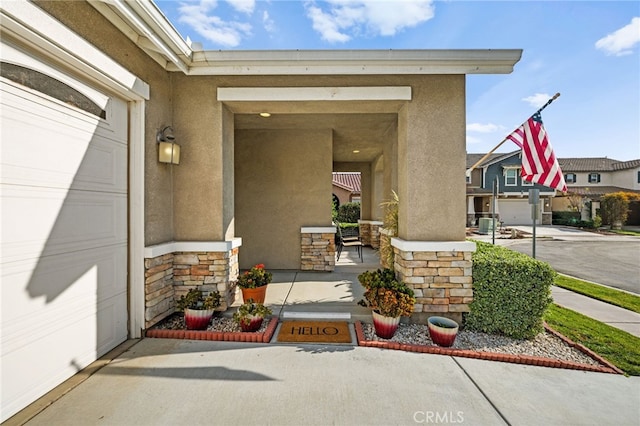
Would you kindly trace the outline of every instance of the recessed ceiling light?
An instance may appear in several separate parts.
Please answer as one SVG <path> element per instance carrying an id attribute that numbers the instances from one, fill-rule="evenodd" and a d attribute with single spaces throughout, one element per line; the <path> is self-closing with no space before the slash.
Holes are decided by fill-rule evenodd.
<path id="1" fill-rule="evenodd" d="M 266 112 L 261 112 L 259 115 L 262 117 L 270 117 L 271 115 L 270 113 Z"/>
<path id="2" fill-rule="evenodd" d="M 353 150 L 352 152 L 357 154 L 358 152 L 359 154 L 360 150 Z"/>

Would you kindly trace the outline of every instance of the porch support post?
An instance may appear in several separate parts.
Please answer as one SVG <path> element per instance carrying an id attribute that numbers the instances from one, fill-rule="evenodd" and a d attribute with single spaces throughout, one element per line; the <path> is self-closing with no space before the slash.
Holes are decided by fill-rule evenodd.
<path id="1" fill-rule="evenodd" d="M 476 248 L 475 243 L 467 241 L 446 241 L 434 242 L 408 241 L 393 237 L 391 243 L 394 248 L 395 258 L 395 269 L 398 277 L 413 289 L 416 297 L 416 303 L 410 321 L 416 323 L 425 323 L 430 315 L 446 316 L 460 323 L 462 319 L 462 312 L 469 312 L 469 305 L 473 299 L 472 255 Z"/>
<path id="2" fill-rule="evenodd" d="M 333 271 L 335 268 L 335 256 L 336 252 L 335 239 L 336 229 L 333 225 L 329 227 L 301 227 L 301 270 L 328 271 Z"/>
<path id="3" fill-rule="evenodd" d="M 474 201 L 475 197 L 473 196 L 468 196 L 467 199 L 467 226 L 473 226 L 475 222 L 475 203 Z"/>

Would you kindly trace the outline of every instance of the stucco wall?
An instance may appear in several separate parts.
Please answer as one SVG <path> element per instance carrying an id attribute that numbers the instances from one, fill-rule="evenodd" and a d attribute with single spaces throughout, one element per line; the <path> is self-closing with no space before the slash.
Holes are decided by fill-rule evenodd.
<path id="1" fill-rule="evenodd" d="M 400 112 L 398 138 L 398 160 L 399 238 L 412 241 L 460 241 L 465 239 L 466 193 L 465 173 L 466 157 L 465 126 L 465 78 L 460 75 L 446 76 L 429 76 L 412 86 L 413 99 Z"/>
<path id="2" fill-rule="evenodd" d="M 37 1 L 37 5 L 77 33 L 145 82 L 150 86 L 150 100 L 146 103 L 145 124 L 146 130 L 145 143 L 145 244 L 149 245 L 169 241 L 173 239 L 172 174 L 172 166 L 158 163 L 158 146 L 156 142 L 156 132 L 166 126 L 172 124 L 172 106 L 171 75 L 161 67 L 110 23 L 95 9 L 87 3 L 79 1 Z M 180 143 L 181 133 L 176 129 L 176 142 Z"/>
<path id="3" fill-rule="evenodd" d="M 244 238 L 239 258 L 241 270 L 257 263 L 265 263 L 269 269 L 300 269 L 300 228 L 304 226 L 330 226 L 331 220 L 332 130 L 300 130 L 265 131 L 261 130 L 237 130 L 235 134 L 235 215 L 236 235 Z"/>

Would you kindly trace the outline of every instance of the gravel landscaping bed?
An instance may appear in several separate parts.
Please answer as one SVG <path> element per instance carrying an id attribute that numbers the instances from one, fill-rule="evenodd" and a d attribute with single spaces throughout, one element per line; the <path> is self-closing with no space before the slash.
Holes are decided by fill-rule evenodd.
<path id="1" fill-rule="evenodd" d="M 547 358 L 595 366 L 601 365 L 599 362 L 577 349 L 572 347 L 554 335 L 546 332 L 540 334 L 532 340 L 518 340 L 504 336 L 468 331 L 459 331 L 452 349 L 463 349 L 489 353 L 497 353 L 513 355 L 524 355 Z M 392 339 L 384 339 L 377 337 L 372 324 L 363 322 L 362 327 L 365 339 L 370 341 L 393 342 L 416 345 L 436 346 L 430 339 L 427 326 L 414 324 L 401 324 Z M 240 328 L 231 318 L 219 317 L 214 317 L 207 331 L 224 332 L 241 332 Z M 156 329 L 182 330 L 186 329 L 183 316 L 178 314 L 174 314 L 151 328 Z M 257 333 L 264 333 L 269 323 L 266 319 Z"/>
<path id="2" fill-rule="evenodd" d="M 215 315 L 206 331 L 227 332 L 242 332 L 242 331 L 232 318 L 216 317 Z M 178 314 L 174 314 L 150 328 L 153 329 L 185 330 L 186 330 L 183 316 Z M 256 333 L 264 333 L 269 323 L 269 318 L 266 318 L 263 322 L 260 328 Z"/>
<path id="3" fill-rule="evenodd" d="M 541 333 L 532 340 L 518 340 L 504 336 L 468 331 L 459 331 L 454 344 L 451 348 L 471 350 L 482 352 L 499 353 L 513 355 L 527 355 L 596 366 L 602 365 L 589 356 L 567 344 L 555 336 L 546 332 Z M 362 327 L 366 340 L 386 342 L 394 342 L 419 345 L 436 346 L 431 340 L 426 325 L 406 324 L 400 324 L 398 329 L 392 339 L 384 339 L 376 337 L 373 324 L 362 323 Z"/>

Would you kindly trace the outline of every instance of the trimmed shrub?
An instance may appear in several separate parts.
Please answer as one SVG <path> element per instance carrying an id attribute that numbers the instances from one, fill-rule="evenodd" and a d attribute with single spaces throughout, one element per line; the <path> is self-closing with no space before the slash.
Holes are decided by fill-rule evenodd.
<path id="1" fill-rule="evenodd" d="M 345 203 L 339 206 L 338 208 L 337 221 L 343 223 L 357 223 L 360 218 L 360 203 L 349 202 L 351 203 Z"/>
<path id="2" fill-rule="evenodd" d="M 581 216 L 580 212 L 568 211 L 553 211 L 552 214 L 552 225 L 571 225 L 575 226 L 575 224 L 579 221 Z"/>
<path id="3" fill-rule="evenodd" d="M 473 277 L 474 299 L 470 306 L 470 311 L 466 318 L 465 325 L 466 329 L 491 333 L 498 333 L 520 339 L 531 339 L 543 330 L 543 315 L 552 301 L 550 289 L 556 275 L 555 271 L 546 263 L 534 259 L 529 256 L 483 242 L 476 242 L 477 250 L 473 256 Z"/>

